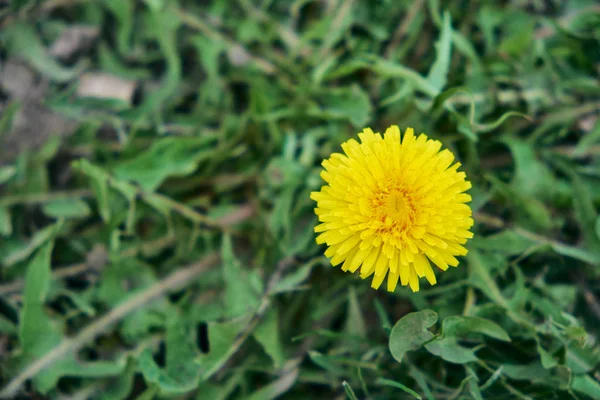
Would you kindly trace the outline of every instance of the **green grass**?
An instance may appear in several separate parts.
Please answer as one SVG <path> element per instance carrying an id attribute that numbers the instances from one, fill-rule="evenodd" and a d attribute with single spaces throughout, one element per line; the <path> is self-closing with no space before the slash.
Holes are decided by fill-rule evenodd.
<path id="1" fill-rule="evenodd" d="M 2 396 L 111 399 L 191 398 L 200 399 L 600 399 L 600 279 L 600 8 L 593 0 L 505 1 L 316 1 L 66 0 L 14 0 L 0 9 L 0 68 L 3 72 L 0 126 L 0 388 Z M 308 194 L 321 186 L 320 162 L 365 126 L 381 131 L 394 124 L 428 134 L 455 152 L 472 184 L 475 237 L 458 267 L 438 275 L 438 285 L 414 293 L 402 286 L 393 293 L 371 290 L 370 283 L 331 267 L 314 239 L 315 205 Z M 120 78 L 120 83 L 99 85 L 108 98 L 83 97 L 85 82 L 101 73 Z M 56 42 L 65 31 L 85 25 L 90 39 L 57 50 Z"/>

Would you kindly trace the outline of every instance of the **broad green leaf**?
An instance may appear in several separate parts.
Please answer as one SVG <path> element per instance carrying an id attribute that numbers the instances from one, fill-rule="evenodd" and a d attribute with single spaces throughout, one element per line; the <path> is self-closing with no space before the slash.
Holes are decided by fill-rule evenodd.
<path id="1" fill-rule="evenodd" d="M 38 250 L 35 256 L 28 266 L 26 273 L 23 306 L 20 319 L 19 332 L 20 343 L 22 347 L 27 355 L 36 356 L 42 355 L 49 350 L 60 341 L 61 335 L 56 329 L 52 329 L 54 324 L 46 314 L 44 309 L 44 305 L 50 286 L 51 277 L 50 264 L 50 259 L 54 243 L 50 241 Z"/>
<path id="2" fill-rule="evenodd" d="M 45 214 L 50 217 L 59 218 L 82 218 L 87 217 L 90 213 L 90 209 L 86 202 L 80 199 L 76 199 L 62 199 L 54 200 L 45 204 L 42 208 Z"/>
<path id="3" fill-rule="evenodd" d="M 576 344 L 572 344 L 567 348 L 566 359 L 566 365 L 572 370 L 574 374 L 583 374 L 589 372 L 597 365 L 600 358 L 600 351 L 597 349 L 592 349 L 585 347 L 581 347 Z"/>
<path id="4" fill-rule="evenodd" d="M 510 338 L 508 334 L 504 329 L 494 322 L 484 318 L 468 316 L 452 316 L 444 319 L 442 326 L 444 337 L 453 336 L 463 337 L 471 333 L 479 333 L 503 341 L 509 342 Z"/>
<path id="5" fill-rule="evenodd" d="M 578 375 L 573 378 L 571 385 L 574 390 L 591 398 L 596 400 L 600 399 L 600 383 L 588 375 Z"/>
<path id="6" fill-rule="evenodd" d="M 456 338 L 452 337 L 446 337 L 442 338 L 439 338 L 426 344 L 425 347 L 429 352 L 440 357 L 449 362 L 457 364 L 465 364 L 465 363 L 477 361 L 477 358 L 473 350 L 458 344 Z"/>
<path id="7" fill-rule="evenodd" d="M 279 332 L 279 314 L 276 307 L 271 307 L 265 316 L 255 329 L 253 333 L 254 338 L 260 343 L 265 351 L 273 361 L 275 368 L 279 369 L 285 360 L 284 350 Z"/>
<path id="8" fill-rule="evenodd" d="M 199 369 L 195 363 L 196 350 L 191 341 L 183 319 L 175 313 L 167 315 L 167 331 L 165 340 L 166 346 L 166 366 L 164 370 L 158 367 L 152 358 L 151 352 L 147 349 L 141 354 L 138 360 L 138 365 L 147 382 L 157 385 L 163 394 L 173 395 L 186 393 L 196 388 L 198 384 Z"/>
<path id="9" fill-rule="evenodd" d="M 428 75 L 427 80 L 430 85 L 436 89 L 439 94 L 446 84 L 448 72 L 450 66 L 452 38 L 452 30 L 450 17 L 450 13 L 446 10 L 443 17 L 443 25 L 439 40 L 435 43 L 436 53 L 436 58 Z"/>
<path id="10" fill-rule="evenodd" d="M 554 387 L 566 389 L 571 379 L 571 372 L 567 367 L 560 365 L 550 369 L 545 369 L 540 362 L 533 362 L 535 363 L 519 365 L 503 364 L 503 373 L 512 379 L 525 381 L 529 381 L 533 383 L 545 384 Z"/>
<path id="11" fill-rule="evenodd" d="M 145 191 L 154 192 L 168 177 L 184 176 L 194 172 L 201 160 L 208 159 L 214 152 L 214 136 L 194 138 L 170 137 L 155 140 L 150 148 L 132 159 L 120 163 L 113 171 L 116 177 L 123 180 L 129 180 L 137 182 Z"/>
<path id="12" fill-rule="evenodd" d="M 243 270 L 240 263 L 236 258 L 233 252 L 231 237 L 229 235 L 225 235 L 222 242 L 221 253 L 223 268 L 223 274 L 226 285 L 225 300 L 225 304 L 227 315 L 232 318 L 244 315 L 257 307 L 262 289 L 262 283 L 254 271 L 249 272 Z"/>
<path id="13" fill-rule="evenodd" d="M 427 329 L 436 324 L 438 317 L 437 313 L 430 310 L 424 310 L 416 312 L 409 313 L 396 322 L 390 335 L 389 344 L 389 348 L 392 355 L 398 362 L 401 362 L 406 352 L 419 349 L 424 343 L 432 339 L 435 335 Z"/>

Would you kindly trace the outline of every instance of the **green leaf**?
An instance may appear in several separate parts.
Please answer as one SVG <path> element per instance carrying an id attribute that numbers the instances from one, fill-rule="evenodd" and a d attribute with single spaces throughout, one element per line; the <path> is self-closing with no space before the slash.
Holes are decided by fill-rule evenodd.
<path id="1" fill-rule="evenodd" d="M 419 394 L 406 386 L 398 382 L 391 380 L 383 378 L 377 378 L 376 383 L 380 385 L 389 386 L 397 388 L 410 395 L 419 400 L 423 399 L 422 398 Z"/>
<path id="2" fill-rule="evenodd" d="M 112 379 L 106 389 L 104 389 L 100 397 L 101 400 L 123 400 L 127 398 L 131 392 L 134 384 L 134 378 L 137 368 L 137 362 L 133 357 L 129 357 L 124 371 L 116 377 Z"/>
<path id="3" fill-rule="evenodd" d="M 20 321 L 20 341 L 21 345 L 27 354 L 37 355 L 42 354 L 48 350 L 60 340 L 60 334 L 54 330 L 47 328 L 52 327 L 52 323 L 45 313 L 44 308 L 44 304 L 49 290 L 51 277 L 50 264 L 50 258 L 53 247 L 53 242 L 49 242 L 40 248 L 28 266 L 25 278 L 25 283 L 23 305 Z"/>
<path id="4" fill-rule="evenodd" d="M 520 117 L 529 121 L 533 120 L 526 114 L 514 111 L 509 111 L 502 114 L 499 118 L 492 122 L 488 123 L 478 123 L 476 126 L 478 132 L 489 132 L 496 129 L 505 122 L 508 118 L 513 117 Z"/>
<path id="5" fill-rule="evenodd" d="M 287 392 L 293 386 L 297 379 L 299 374 L 298 368 L 290 368 L 284 375 L 251 394 L 244 399 L 248 400 L 272 400 L 278 398 Z"/>
<path id="6" fill-rule="evenodd" d="M 54 200 L 43 205 L 42 210 L 47 216 L 55 218 L 82 218 L 87 217 L 90 213 L 90 209 L 86 202 L 80 199 L 57 199 L 59 200 Z"/>
<path id="7" fill-rule="evenodd" d="M 155 140 L 150 148 L 132 159 L 120 163 L 113 171 L 116 177 L 123 180 L 129 180 L 137 182 L 145 191 L 152 192 L 156 190 L 166 178 L 187 175 L 195 171 L 201 161 L 210 158 L 214 151 L 214 136 L 204 136 L 196 138 L 169 137 Z"/>
<path id="8" fill-rule="evenodd" d="M 24 299 L 19 328 L 19 340 L 23 353 L 19 360 L 19 364 L 24 366 L 41 357 L 61 344 L 63 340 L 62 328 L 45 313 L 45 304 L 51 282 L 50 259 L 53 246 L 53 242 L 49 242 L 40 248 L 28 266 L 25 279 Z M 54 363 L 52 368 L 43 370 L 36 375 L 33 380 L 35 386 L 43 395 L 55 387 L 61 376 L 90 377 L 97 377 L 116 376 L 125 368 L 125 360 L 121 359 L 114 362 L 97 361 L 93 362 L 85 362 L 76 359 L 74 354 L 69 354 L 68 356 Z"/>
<path id="9" fill-rule="evenodd" d="M 600 215 L 595 211 L 594 201 L 589 190 L 584 184 L 583 180 L 574 172 L 569 173 L 573 186 L 573 205 L 577 219 L 581 227 L 585 242 L 588 248 L 596 254 L 600 255 L 600 238 L 597 233 L 599 225 Z"/>
<path id="10" fill-rule="evenodd" d="M 196 362 L 200 366 L 201 374 L 201 381 L 207 380 L 218 370 L 224 365 L 236 349 L 233 346 L 239 333 L 248 325 L 249 316 L 243 316 L 223 323 L 211 322 L 208 323 L 208 340 L 210 349 L 208 354 L 200 356 Z"/>
<path id="11" fill-rule="evenodd" d="M 253 333 L 254 338 L 261 344 L 265 351 L 271 358 L 274 364 L 274 367 L 278 369 L 282 366 L 285 359 L 284 352 L 279 332 L 279 315 L 276 307 L 271 307 L 265 316 L 255 329 Z"/>
<path id="12" fill-rule="evenodd" d="M 500 253 L 508 256 L 512 256 L 522 254 L 533 246 L 538 245 L 535 241 L 524 237 L 511 230 L 503 230 L 495 234 L 483 237 L 479 236 L 475 236 L 471 241 L 471 245 L 482 251 L 492 252 L 497 254 Z"/>
<path id="13" fill-rule="evenodd" d="M 435 325 L 438 319 L 438 315 L 433 311 L 427 310 L 417 312 L 409 313 L 396 322 L 390 335 L 389 344 L 389 348 L 392 355 L 398 362 L 401 362 L 406 352 L 419 349 L 424 343 L 432 339 L 435 336 L 427 329 Z"/>
<path id="14" fill-rule="evenodd" d="M 469 263 L 471 277 L 473 284 L 481 290 L 493 301 L 504 308 L 508 308 L 508 304 L 497 285 L 489 273 L 488 268 L 484 265 L 484 261 L 480 254 L 477 251 L 471 250 L 467 256 L 467 259 Z"/>
<path id="15" fill-rule="evenodd" d="M 349 384 L 345 381 L 343 381 L 342 384 L 345 390 L 348 399 L 353 400 L 358 400 L 358 398 Z"/>
<path id="16" fill-rule="evenodd" d="M 460 345 L 459 345 L 455 337 L 446 337 L 439 339 L 437 339 L 426 344 L 425 347 L 429 352 L 440 357 L 449 362 L 457 364 L 465 364 L 465 363 L 477 361 L 477 358 L 473 350 Z"/>
<path id="17" fill-rule="evenodd" d="M 417 89 L 431 97 L 435 97 L 439 94 L 438 90 L 419 74 L 413 70 L 402 65 L 386 60 L 371 55 L 368 59 L 371 61 L 370 67 L 375 73 L 384 77 L 393 78 L 402 78 L 408 81 Z"/>
<path id="18" fill-rule="evenodd" d="M 557 184 L 555 179 L 548 167 L 544 163 L 539 160 L 532 144 L 528 142 L 510 137 L 502 141 L 510 148 L 515 166 L 515 172 L 510 184 L 515 190 L 524 196 L 531 197 L 546 201 L 551 200 Z"/>
<path id="19" fill-rule="evenodd" d="M 439 40 L 435 43 L 436 53 L 436 58 L 427 77 L 428 83 L 437 90 L 439 94 L 446 84 L 448 72 L 450 67 L 452 38 L 452 30 L 450 17 L 450 13 L 446 10 L 443 17 L 443 25 Z"/>
<path id="20" fill-rule="evenodd" d="M 165 340 L 166 344 L 166 365 L 165 369 L 161 369 L 154 361 L 152 357 L 152 353 L 147 349 L 141 354 L 138 360 L 138 365 L 147 383 L 156 384 L 162 393 L 169 395 L 183 394 L 195 389 L 198 384 L 199 371 L 195 362 L 196 349 L 192 343 L 184 321 L 176 312 L 168 314 L 167 331 Z"/>
<path id="21" fill-rule="evenodd" d="M 333 90 L 329 90 L 319 95 L 319 100 L 322 105 L 321 107 L 313 107 L 308 110 L 308 114 L 312 116 L 328 119 L 342 119 L 350 121 L 355 128 L 360 128 L 367 124 L 371 116 L 372 108 L 370 100 L 367 94 L 359 85 L 354 85 L 349 88 L 342 88 Z"/>
<path id="22" fill-rule="evenodd" d="M 356 292 L 355 286 L 350 286 L 348 292 L 348 305 L 346 325 L 345 329 L 348 334 L 356 337 L 365 338 L 367 334 L 365 322 L 362 313 Z"/>
<path id="23" fill-rule="evenodd" d="M 9 181 L 15 174 L 17 169 L 13 166 L 8 165 L 10 166 L 0 166 L 0 185 L 5 183 Z"/>
<path id="24" fill-rule="evenodd" d="M 12 225 L 11 216 L 8 209 L 5 207 L 0 207 L 0 235 L 5 236 L 10 236 L 12 233 Z"/>
<path id="25" fill-rule="evenodd" d="M 223 274 L 226 285 L 225 301 L 225 305 L 227 316 L 232 317 L 237 317 L 244 315 L 258 306 L 259 301 L 262 290 L 262 284 L 259 278 L 254 271 L 250 272 L 242 270 L 240 263 L 235 257 L 233 251 L 231 237 L 224 234 L 222 243 L 221 252 L 223 267 Z"/>
<path id="26" fill-rule="evenodd" d="M 310 275 L 313 268 L 318 260 L 318 259 L 307 263 L 297 268 L 292 272 L 282 278 L 274 287 L 271 292 L 273 294 L 282 293 L 295 290 L 299 286 L 308 279 Z"/>
<path id="27" fill-rule="evenodd" d="M 503 341 L 510 342 L 510 338 L 507 332 L 501 327 L 492 321 L 480 317 L 464 316 L 452 316 L 444 319 L 442 326 L 443 334 L 445 337 L 452 336 L 464 337 L 471 333 L 479 333 Z"/>
<path id="28" fill-rule="evenodd" d="M 591 397 L 591 398 L 596 400 L 600 399 L 600 383 L 588 375 L 580 375 L 574 377 L 571 384 L 573 390 Z"/>
<path id="29" fill-rule="evenodd" d="M 52 239 L 59 233 L 63 226 L 63 222 L 60 220 L 53 224 L 37 231 L 29 241 L 29 242 L 2 255 L 3 257 L 2 261 L 6 266 L 10 266 L 26 259 L 31 255 L 39 248 L 50 241 Z"/>
<path id="30" fill-rule="evenodd" d="M 7 334 L 15 334 L 17 333 L 17 329 L 15 324 L 4 316 L 0 314 L 0 333 Z"/>
<path id="31" fill-rule="evenodd" d="M 27 25 L 23 23 L 15 23 L 9 25 L 3 29 L 3 33 L 6 37 L 9 51 L 12 55 L 18 56 L 23 58 L 33 67 L 42 74 L 55 81 L 64 82 L 74 79 L 80 71 L 80 66 L 72 69 L 64 67 L 48 54 L 42 43 L 36 34 L 31 24 Z"/>

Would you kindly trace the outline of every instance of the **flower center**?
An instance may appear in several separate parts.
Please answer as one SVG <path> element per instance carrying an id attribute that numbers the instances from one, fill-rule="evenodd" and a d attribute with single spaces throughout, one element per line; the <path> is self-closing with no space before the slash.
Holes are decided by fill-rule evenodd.
<path id="1" fill-rule="evenodd" d="M 412 211 L 408 201 L 403 193 L 399 191 L 394 191 L 388 195 L 384 202 L 384 206 L 386 217 L 390 217 L 394 221 L 401 223 L 405 221 L 409 216 L 410 212 Z"/>
<path id="2" fill-rule="evenodd" d="M 386 232 L 395 236 L 400 235 L 412 226 L 413 221 L 415 217 L 415 206 L 411 197 L 402 187 L 396 187 L 380 192 L 375 198 L 376 219 L 384 224 L 378 230 L 382 233 Z"/>

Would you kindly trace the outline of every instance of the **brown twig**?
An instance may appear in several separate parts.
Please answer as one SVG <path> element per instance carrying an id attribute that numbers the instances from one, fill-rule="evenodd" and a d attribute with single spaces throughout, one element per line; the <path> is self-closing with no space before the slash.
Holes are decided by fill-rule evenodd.
<path id="1" fill-rule="evenodd" d="M 169 292 L 189 285 L 200 275 L 205 272 L 219 260 L 219 254 L 211 253 L 199 262 L 178 270 L 167 277 L 121 304 L 102 317 L 91 323 L 79 333 L 76 337 L 64 339 L 57 347 L 31 363 L 13 379 L 9 383 L 0 393 L 0 398 L 12 398 L 27 380 L 32 378 L 43 370 L 49 367 L 70 353 L 76 352 L 88 343 L 94 340 L 108 328 L 122 319 L 132 312 L 163 296 Z"/>

